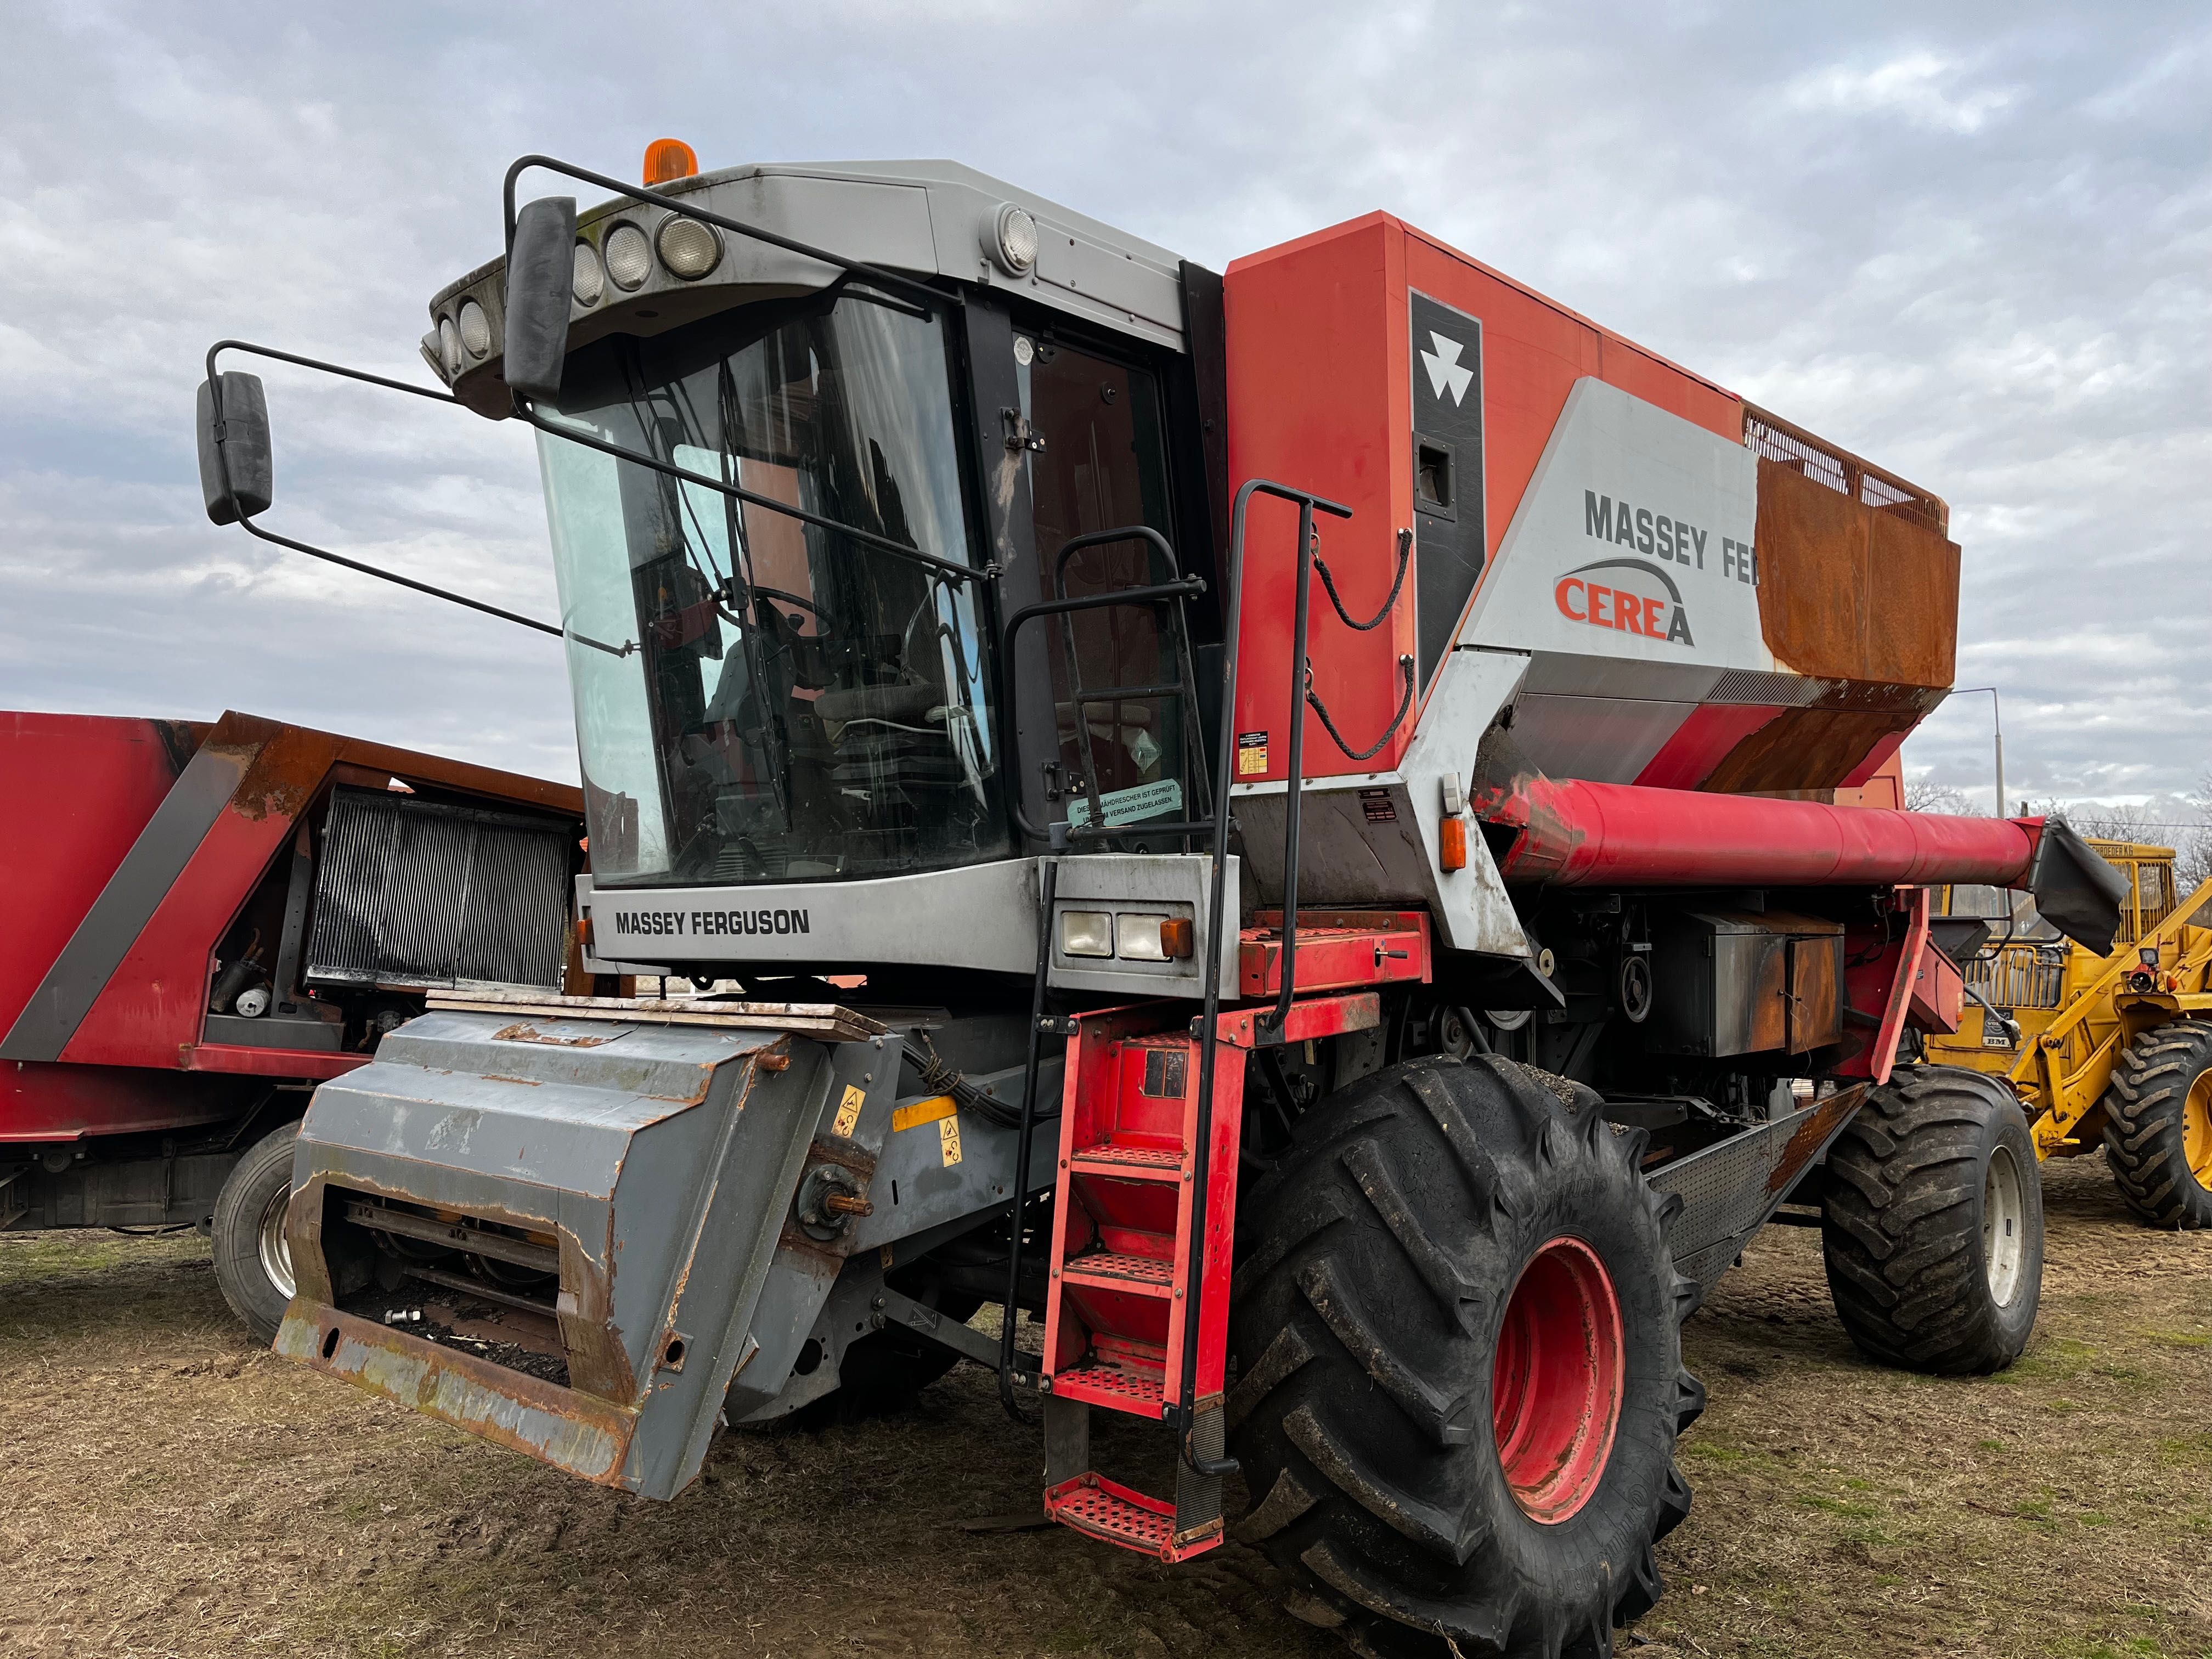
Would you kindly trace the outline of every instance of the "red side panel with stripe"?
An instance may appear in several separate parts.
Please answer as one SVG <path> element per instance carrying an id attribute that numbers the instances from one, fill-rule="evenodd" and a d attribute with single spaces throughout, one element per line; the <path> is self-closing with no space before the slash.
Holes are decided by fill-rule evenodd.
<path id="1" fill-rule="evenodd" d="M 6 872 L 10 893 L 7 945 L 0 953 L 0 1034 L 9 1030 L 169 789 L 205 727 L 147 720 L 28 713 L 0 713 L 0 872 Z"/>

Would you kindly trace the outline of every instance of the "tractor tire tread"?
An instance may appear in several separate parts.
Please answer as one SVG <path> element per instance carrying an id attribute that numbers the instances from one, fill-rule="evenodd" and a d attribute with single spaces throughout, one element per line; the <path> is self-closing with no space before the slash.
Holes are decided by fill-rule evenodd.
<path id="1" fill-rule="evenodd" d="M 2138 1217 L 2155 1226 L 2181 1231 L 2212 1227 L 2212 1194 L 2186 1163 L 2187 1099 L 2197 1079 L 2212 1068 L 2212 1024 L 2183 1018 L 2141 1033 L 2120 1056 L 2103 1100 L 2106 1162 L 2123 1199 Z"/>

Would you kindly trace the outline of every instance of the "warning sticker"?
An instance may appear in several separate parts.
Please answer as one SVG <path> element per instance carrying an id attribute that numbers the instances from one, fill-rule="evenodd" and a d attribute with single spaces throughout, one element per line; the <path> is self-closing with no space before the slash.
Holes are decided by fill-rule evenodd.
<path id="1" fill-rule="evenodd" d="M 942 1166 L 949 1168 L 962 1162 L 961 1136 L 957 1115 L 947 1115 L 939 1121 Z"/>
<path id="2" fill-rule="evenodd" d="M 1241 777 L 1264 775 L 1267 769 L 1269 734 L 1265 732 L 1239 733 L 1237 737 L 1237 775 Z"/>
<path id="3" fill-rule="evenodd" d="M 1358 792 L 1365 820 L 1370 823 L 1394 823 L 1397 821 L 1397 813 L 1389 791 L 1385 788 L 1362 789 Z"/>
<path id="4" fill-rule="evenodd" d="M 917 1101 L 895 1109 L 892 1119 L 893 1132 L 900 1132 L 951 1117 L 956 1110 L 956 1101 L 949 1094 Z"/>
<path id="5" fill-rule="evenodd" d="M 854 1133 L 865 1103 L 865 1093 L 859 1086 L 848 1085 L 843 1091 L 833 1124 L 833 1133 L 841 1137 L 850 1138 Z"/>

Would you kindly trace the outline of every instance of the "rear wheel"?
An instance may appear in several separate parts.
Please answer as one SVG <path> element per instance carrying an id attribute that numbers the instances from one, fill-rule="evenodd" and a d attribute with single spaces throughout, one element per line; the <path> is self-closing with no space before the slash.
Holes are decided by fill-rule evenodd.
<path id="1" fill-rule="evenodd" d="M 2039 1165 L 2024 1115 L 2010 1088 L 2000 1080 L 1960 1068 L 1924 1066 L 1904 1070 L 1871 1094 L 1827 1155 L 1823 1214 L 1824 1259 L 1834 1305 L 1853 1342 L 1871 1358 L 1903 1369 L 1942 1375 L 1991 1372 L 2011 1364 L 2026 1346 L 2037 1316 L 2043 1264 L 2043 1222 Z"/>
<path id="2" fill-rule="evenodd" d="M 1638 1173 L 1645 1136 L 1605 1123 L 1593 1092 L 1502 1059 L 1482 1055 L 1465 1064 L 1431 1059 L 1396 1066 L 1351 1085 L 1304 1115 L 1278 1169 L 1243 1199 L 1231 1339 L 1242 1370 L 1228 1404 L 1233 1443 L 1255 1504 L 1233 1530 L 1297 1581 L 1290 1610 L 1312 1623 L 1341 1629 L 1360 1652 L 1388 1656 L 1607 1654 L 1613 1628 L 1650 1607 L 1661 1591 L 1652 1545 L 1686 1514 L 1691 1495 L 1674 1463 L 1674 1440 L 1703 1407 L 1703 1390 L 1681 1368 L 1679 1324 L 1691 1297 L 1666 1249 L 1667 1205 Z"/>
<path id="3" fill-rule="evenodd" d="M 2212 1226 L 2212 1024 L 2182 1020 L 2140 1033 L 2117 1066 L 2105 1099 L 2106 1160 L 2124 1199 L 2137 1214 L 2155 1225 L 2185 1230 Z"/>
<path id="4" fill-rule="evenodd" d="M 295 1122 L 283 1125 L 255 1144 L 234 1167 L 219 1192 L 211 1223 L 215 1272 L 219 1287 L 230 1307 L 263 1343 L 272 1342 L 296 1288 L 284 1228 L 290 1195 L 295 1145 L 299 1125 Z"/>

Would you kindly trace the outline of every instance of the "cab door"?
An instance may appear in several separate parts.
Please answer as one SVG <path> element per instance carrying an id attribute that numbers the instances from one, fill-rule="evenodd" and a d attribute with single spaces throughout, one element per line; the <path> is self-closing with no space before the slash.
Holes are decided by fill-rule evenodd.
<path id="1" fill-rule="evenodd" d="M 1083 535 L 1128 526 L 1148 526 L 1175 544 L 1161 386 L 1149 369 L 1017 328 L 1012 345 L 1021 412 L 1028 438 L 1027 463 L 1039 586 L 1043 597 L 1079 596 L 1164 582 L 1171 574 L 1155 549 L 1139 538 L 1085 548 L 1062 560 L 1067 544 Z M 1045 623 L 1052 710 L 1051 738 L 1060 800 L 1046 809 L 1079 828 L 1090 823 L 1094 793 L 1105 824 L 1129 826 L 1131 834 L 1111 843 L 1133 850 L 1170 850 L 1176 843 L 1148 846 L 1143 824 L 1189 819 L 1204 805 L 1192 793 L 1196 732 L 1188 707 L 1171 694 L 1095 699 L 1097 688 L 1158 686 L 1178 682 L 1181 668 L 1173 617 L 1168 606 L 1115 606 L 1073 612 Z"/>

